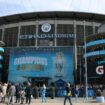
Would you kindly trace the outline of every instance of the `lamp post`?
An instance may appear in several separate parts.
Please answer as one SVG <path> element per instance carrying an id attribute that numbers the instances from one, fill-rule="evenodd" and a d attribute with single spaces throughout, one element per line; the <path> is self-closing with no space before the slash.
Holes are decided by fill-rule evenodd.
<path id="1" fill-rule="evenodd" d="M 84 57 L 85 61 L 84 65 L 85 71 L 85 88 L 86 100 L 88 100 L 88 85 L 87 72 L 87 62 L 86 51 L 87 53 L 86 48 L 86 40 L 85 27 L 85 20 L 84 23 Z"/>
<path id="2" fill-rule="evenodd" d="M 77 42 L 76 29 L 76 21 L 74 19 L 74 66 L 75 64 L 74 69 L 75 70 L 74 73 L 75 85 L 77 82 Z"/>

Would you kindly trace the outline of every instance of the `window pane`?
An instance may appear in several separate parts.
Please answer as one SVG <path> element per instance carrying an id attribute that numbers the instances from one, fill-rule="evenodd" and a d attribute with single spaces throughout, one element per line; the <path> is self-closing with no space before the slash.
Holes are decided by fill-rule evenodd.
<path id="1" fill-rule="evenodd" d="M 26 26 L 21 26 L 20 32 L 20 36 L 24 36 L 22 37 L 26 36 L 28 36 L 22 39 L 19 39 L 19 46 L 35 46 L 35 37 L 34 37 L 36 33 L 36 26 L 34 25 L 30 25 Z"/>
<path id="2" fill-rule="evenodd" d="M 58 24 L 57 27 L 57 34 L 73 34 L 74 32 L 74 28 L 73 24 Z M 73 38 L 57 38 L 57 46 L 72 46 L 74 42 Z"/>
<path id="3" fill-rule="evenodd" d="M 88 35 L 93 34 L 93 27 L 91 26 L 86 26 L 85 29 L 85 34 Z"/>
<path id="4" fill-rule="evenodd" d="M 76 31 L 77 43 L 78 45 L 82 45 L 83 44 L 83 40 L 84 36 L 83 37 L 84 33 L 84 29 L 83 25 L 77 25 L 76 27 Z"/>
<path id="5" fill-rule="evenodd" d="M 4 34 L 4 41 L 6 45 L 6 46 L 10 47 L 15 46 L 17 46 L 18 34 L 18 27 L 13 27 L 11 28 L 6 28 Z"/>

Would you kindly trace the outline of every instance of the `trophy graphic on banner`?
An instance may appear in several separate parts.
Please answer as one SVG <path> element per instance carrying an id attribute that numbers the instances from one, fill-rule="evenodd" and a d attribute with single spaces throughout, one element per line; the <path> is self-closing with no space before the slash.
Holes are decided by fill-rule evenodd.
<path id="1" fill-rule="evenodd" d="M 64 63 L 64 57 L 62 52 L 58 52 L 56 53 L 55 62 L 55 66 L 56 72 L 56 76 L 60 77 L 63 76 Z"/>

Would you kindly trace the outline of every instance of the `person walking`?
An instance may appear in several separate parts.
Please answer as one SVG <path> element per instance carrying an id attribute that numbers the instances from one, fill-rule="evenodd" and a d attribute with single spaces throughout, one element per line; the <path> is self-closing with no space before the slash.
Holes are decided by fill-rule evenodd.
<path id="1" fill-rule="evenodd" d="M 14 99 L 16 91 L 15 85 L 12 83 L 12 84 L 8 90 L 8 105 L 11 104 L 13 105 L 14 103 Z M 12 101 L 12 102 L 11 103 L 11 101 Z"/>
<path id="2" fill-rule="evenodd" d="M 66 93 L 64 101 L 64 105 L 66 105 L 66 101 L 68 98 L 70 105 L 72 105 L 71 98 L 71 92 L 70 83 L 67 83 L 67 85 L 65 89 L 66 91 Z"/>
<path id="3" fill-rule="evenodd" d="M 79 88 L 78 85 L 76 85 L 74 91 L 75 96 L 75 100 L 78 101 L 79 92 Z"/>
<path id="4" fill-rule="evenodd" d="M 7 84 L 5 82 L 2 87 L 2 91 L 3 95 L 2 102 L 5 102 L 6 94 L 7 96 L 6 92 L 7 88 Z"/>
<path id="5" fill-rule="evenodd" d="M 25 93 L 26 91 L 26 104 L 28 104 L 29 105 L 31 101 L 32 90 L 31 85 L 28 81 L 27 85 Z"/>
<path id="6" fill-rule="evenodd" d="M 25 84 L 22 84 L 21 89 L 20 96 L 21 104 L 25 103 L 24 102 L 26 93 L 25 92 L 26 88 Z"/>
<path id="7" fill-rule="evenodd" d="M 0 104 L 2 101 L 3 95 L 2 84 L 1 82 L 0 84 Z"/>
<path id="8" fill-rule="evenodd" d="M 52 99 L 54 99 L 55 95 L 55 86 L 54 82 L 51 82 L 50 93 L 51 100 Z"/>
<path id="9" fill-rule="evenodd" d="M 20 95 L 21 87 L 19 83 L 17 83 L 15 87 L 16 87 L 16 102 L 14 103 L 20 103 Z"/>
<path id="10" fill-rule="evenodd" d="M 35 99 L 38 99 L 39 97 L 39 88 L 36 84 L 33 90 L 34 90 L 34 95 Z"/>
<path id="11" fill-rule="evenodd" d="M 46 93 L 46 87 L 44 83 L 41 89 L 41 96 L 42 102 L 46 102 L 46 95 L 45 97 Z"/>
<path id="12" fill-rule="evenodd" d="M 21 104 L 23 104 L 25 99 L 25 91 L 22 87 L 20 94 Z"/>

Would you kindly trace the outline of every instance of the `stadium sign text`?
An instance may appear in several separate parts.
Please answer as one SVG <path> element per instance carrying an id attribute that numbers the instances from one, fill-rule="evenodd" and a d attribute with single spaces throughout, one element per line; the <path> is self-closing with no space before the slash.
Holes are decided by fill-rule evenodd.
<path id="1" fill-rule="evenodd" d="M 35 34 L 37 35 L 21 35 L 20 34 L 19 39 L 26 39 L 39 38 L 74 38 L 74 34 L 39 34 L 41 35 Z"/>
<path id="2" fill-rule="evenodd" d="M 97 66 L 96 69 L 96 73 L 99 75 L 103 75 L 104 73 L 104 66 L 102 64 L 101 66 Z"/>

